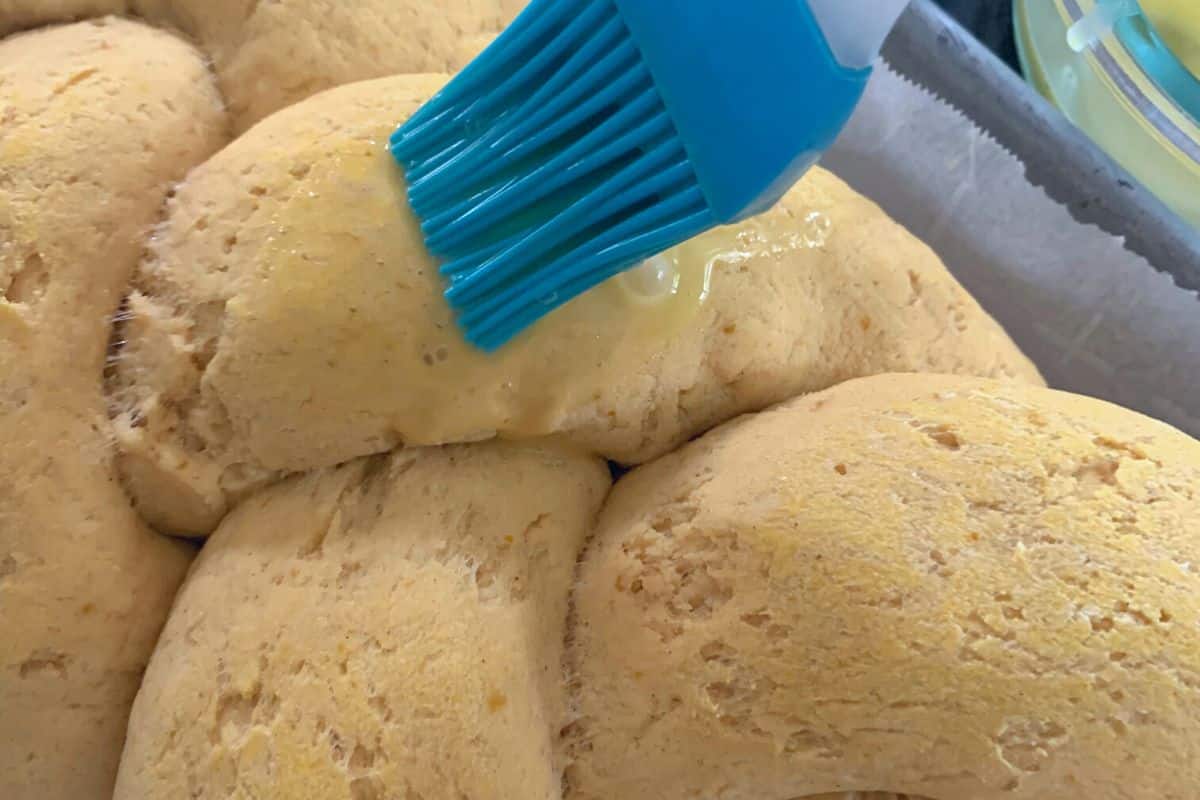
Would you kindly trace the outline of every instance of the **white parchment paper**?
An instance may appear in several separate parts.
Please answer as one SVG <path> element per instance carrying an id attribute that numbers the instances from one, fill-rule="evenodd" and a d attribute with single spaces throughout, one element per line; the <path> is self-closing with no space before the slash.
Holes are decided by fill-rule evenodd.
<path id="1" fill-rule="evenodd" d="M 957 110 L 883 66 L 877 72 L 859 110 L 823 163 L 935 249 L 960 280 L 996 318 L 1038 365 L 1053 387 L 1106 399 L 1153 416 L 1200 438 L 1200 296 L 1177 287 L 1170 278 L 1124 247 L 1122 241 L 1094 227 L 1076 223 L 1067 210 L 1026 179 L 1023 164 Z"/>

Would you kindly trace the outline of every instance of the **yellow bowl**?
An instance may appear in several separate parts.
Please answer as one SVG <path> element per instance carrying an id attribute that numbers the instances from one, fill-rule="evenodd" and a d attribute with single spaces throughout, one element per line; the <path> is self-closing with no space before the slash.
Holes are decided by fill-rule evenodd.
<path id="1" fill-rule="evenodd" d="M 1200 228 L 1200 82 L 1188 68 L 1200 69 L 1200 17 L 1200 4 L 1190 0 L 1133 0 L 1016 0 L 1014 11 L 1017 44 L 1025 74 L 1033 85 L 1140 181 L 1191 224 Z"/>

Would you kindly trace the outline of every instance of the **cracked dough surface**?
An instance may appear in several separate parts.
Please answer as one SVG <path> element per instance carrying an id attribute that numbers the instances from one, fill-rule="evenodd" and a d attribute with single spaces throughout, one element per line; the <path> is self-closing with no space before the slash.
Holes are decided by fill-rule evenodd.
<path id="1" fill-rule="evenodd" d="M 451 73 L 466 65 L 522 8 L 525 0 L 275 0 L 132 0 L 133 9 L 153 20 L 168 22 L 193 36 L 210 55 L 237 129 L 241 132 L 271 113 L 325 89 L 347 83 L 394 74 Z"/>
<path id="2" fill-rule="evenodd" d="M 114 445 L 101 383 L 111 319 L 140 253 L 142 232 L 155 221 L 171 182 L 224 143 L 225 119 L 217 93 L 198 53 L 175 37 L 114 18 L 15 35 L 0 42 L 0 764 L 0 796 L 12 800 L 99 800 L 110 797 L 129 709 L 154 642 L 192 551 L 151 532 L 133 511 L 117 480 Z"/>
<path id="3" fill-rule="evenodd" d="M 127 477 L 140 509 L 159 529 L 188 534 L 207 534 L 236 499 L 282 474 L 321 467 L 402 445 L 555 436 L 622 463 L 643 463 L 730 417 L 856 376 L 887 371 L 951 372 L 1041 382 L 1035 368 L 923 244 L 830 174 L 817 169 L 762 220 L 759 242 L 747 250 L 726 230 L 681 249 L 682 271 L 698 282 L 711 262 L 708 300 L 689 311 L 637 303 L 612 284 L 566 307 L 491 360 L 464 345 L 440 295 L 441 284 L 404 201 L 400 176 L 382 145 L 395 124 L 442 84 L 439 76 L 404 76 L 346 86 L 319 95 L 270 117 L 190 175 L 173 199 L 137 278 L 114 397 Z M 829 230 L 816 245 L 796 244 L 812 214 L 825 217 Z"/>
<path id="4" fill-rule="evenodd" d="M 1107 800 L 1189 800 L 1200 780 L 1200 443 L 1165 425 L 1103 402 L 1038 388 L 968 378 L 913 375 L 866 377 L 734 422 L 623 478 L 606 502 L 575 589 L 571 652 L 578 717 L 570 733 L 569 798 L 791 798 L 824 791 L 881 788 L 955 800 L 1041 800 L 1056 796 Z"/>
<path id="5" fill-rule="evenodd" d="M 440 449 L 406 450 L 295 478 L 256 495 L 233 512 L 205 546 L 175 605 L 135 705 L 115 796 L 117 800 L 272 797 L 362 800 L 394 797 L 551 800 L 560 796 L 562 765 L 553 754 L 556 734 L 565 722 L 565 687 L 562 672 L 563 629 L 576 557 L 609 484 L 608 470 L 599 460 L 542 447 L 493 443 Z"/>

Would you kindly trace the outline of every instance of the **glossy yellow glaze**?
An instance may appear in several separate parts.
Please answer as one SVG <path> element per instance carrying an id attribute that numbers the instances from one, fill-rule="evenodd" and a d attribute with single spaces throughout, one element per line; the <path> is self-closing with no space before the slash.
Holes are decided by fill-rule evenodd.
<path id="1" fill-rule="evenodd" d="M 273 115 L 198 169 L 178 188 L 136 280 L 121 360 L 110 383 L 127 481 L 147 519 L 167 531 L 209 533 L 233 500 L 282 474 L 329 465 L 400 446 L 553 436 L 625 464 L 647 461 L 725 419 L 858 375 L 895 370 L 966 372 L 1038 381 L 1037 372 L 925 247 L 831 175 L 816 169 L 767 215 L 696 238 L 555 311 L 490 357 L 466 345 L 442 296 L 444 285 L 406 202 L 402 176 L 383 147 L 396 122 L 443 84 L 439 76 L 407 76 L 344 86 Z"/>
<path id="2" fill-rule="evenodd" d="M 500 418 L 510 436 L 548 434 L 566 412 L 591 400 L 617 378 L 607 365 L 614 351 L 650 356 L 691 324 L 710 293 L 714 267 L 764 259 L 781 260 L 796 251 L 825 244 L 832 224 L 816 209 L 798 223 L 788 214 L 769 215 L 706 233 L 581 296 L 546 316 L 518 339 L 495 353 L 484 353 L 465 341 L 449 306 L 440 300 L 443 280 L 420 246 L 421 234 L 406 203 L 402 174 L 378 139 L 343 139 L 332 144 L 333 150 L 313 164 L 289 198 L 271 217 L 256 260 L 258 276 L 226 310 L 255 332 L 252 346 L 260 353 L 285 351 L 292 342 L 316 337 L 328 340 L 322 348 L 346 396 L 379 394 L 398 399 L 404 408 L 392 406 L 393 417 L 405 420 L 403 438 L 425 442 L 491 437 Z M 379 351 L 386 351 L 387 370 L 348 368 L 354 364 L 379 364 Z M 403 249 L 405 264 L 387 257 L 399 241 L 411 245 Z M 382 292 L 391 296 L 373 304 L 361 302 Z M 345 325 L 346 309 L 351 309 L 352 325 Z"/>
<path id="3" fill-rule="evenodd" d="M 432 441 L 459 436 L 484 438 L 493 435 L 498 408 L 514 436 L 546 434 L 566 410 L 587 401 L 614 378 L 603 366 L 615 350 L 652 353 L 689 325 L 709 295 L 715 266 L 765 258 L 783 259 L 796 250 L 823 245 L 831 233 L 828 218 L 815 209 L 797 226 L 788 215 L 772 215 L 713 230 L 663 254 L 556 309 L 511 344 L 489 355 L 465 341 L 449 306 L 439 300 L 443 280 L 431 261 L 414 270 L 381 257 L 401 241 L 412 242 L 411 253 L 419 254 L 420 231 L 406 203 L 402 174 L 379 140 L 337 141 L 334 152 L 312 166 L 301 185 L 271 219 L 258 259 L 262 277 L 227 309 L 261 331 L 255 347 L 284 349 L 296 338 L 342 336 L 327 347 L 331 369 L 357 359 L 355 352 L 387 350 L 388 372 L 339 370 L 339 378 L 348 394 L 382 392 L 410 406 L 399 414 Z M 346 316 L 338 297 L 355 309 L 354 299 L 388 291 L 387 273 L 404 282 L 395 294 L 401 305 L 385 303 L 359 309 L 355 326 L 320 319 L 324 314 Z"/>

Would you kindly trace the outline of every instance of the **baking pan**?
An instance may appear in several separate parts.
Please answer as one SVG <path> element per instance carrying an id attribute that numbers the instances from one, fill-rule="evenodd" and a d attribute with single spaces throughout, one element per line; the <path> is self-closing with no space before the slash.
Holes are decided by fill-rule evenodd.
<path id="1" fill-rule="evenodd" d="M 1026 165 L 1028 179 L 1070 210 L 1077 220 L 1095 225 L 1126 240 L 1127 246 L 1159 270 L 1170 274 L 1180 287 L 1200 291 L 1200 234 L 1165 206 L 1005 64 L 930 0 L 914 0 L 885 47 L 884 57 L 900 74 L 924 87 L 965 113 Z"/>

